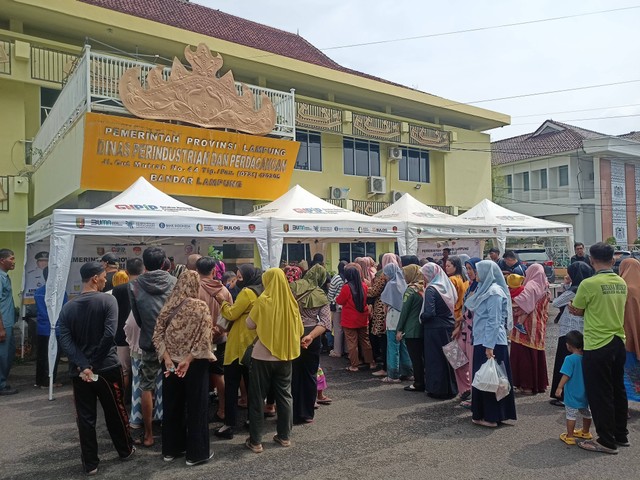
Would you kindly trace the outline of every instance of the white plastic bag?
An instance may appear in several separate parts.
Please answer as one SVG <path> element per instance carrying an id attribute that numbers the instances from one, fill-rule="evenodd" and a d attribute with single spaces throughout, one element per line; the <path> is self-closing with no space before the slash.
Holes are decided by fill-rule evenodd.
<path id="1" fill-rule="evenodd" d="M 497 370 L 499 381 L 499 386 L 496 392 L 496 399 L 499 401 L 508 396 L 511 390 L 511 386 L 507 375 L 506 368 L 503 361 L 497 365 Z"/>
<path id="2" fill-rule="evenodd" d="M 497 370 L 497 364 L 494 358 L 491 358 L 484 363 L 476 373 L 471 385 L 479 390 L 494 393 L 498 390 L 499 384 L 499 378 Z"/>

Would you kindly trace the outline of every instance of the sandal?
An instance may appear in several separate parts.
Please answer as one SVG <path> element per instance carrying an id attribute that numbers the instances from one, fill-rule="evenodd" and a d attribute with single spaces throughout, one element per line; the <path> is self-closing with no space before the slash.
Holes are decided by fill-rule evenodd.
<path id="1" fill-rule="evenodd" d="M 290 447 L 291 445 L 291 441 L 289 440 L 287 440 L 280 438 L 277 434 L 273 436 L 273 441 L 283 447 Z"/>
<path id="2" fill-rule="evenodd" d="M 465 400 L 461 402 L 460 402 L 459 406 L 463 408 L 470 409 L 472 408 L 472 404 L 470 400 Z"/>
<path id="3" fill-rule="evenodd" d="M 559 438 L 560 438 L 561 442 L 562 440 L 565 444 L 570 445 L 576 445 L 576 439 L 573 437 L 569 437 L 568 438 L 567 433 L 562 433 Z"/>
<path id="4" fill-rule="evenodd" d="M 373 376 L 386 376 L 387 374 L 386 370 L 379 370 L 372 373 Z"/>
<path id="5" fill-rule="evenodd" d="M 346 371 L 349 372 L 354 373 L 352 372 L 357 372 L 360 370 L 356 367 L 354 367 L 350 366 L 345 368 Z"/>
<path id="6" fill-rule="evenodd" d="M 250 437 L 248 437 L 245 442 L 245 447 L 255 453 L 262 453 L 264 449 L 263 448 L 262 444 L 255 445 L 251 443 L 251 441 Z"/>
<path id="7" fill-rule="evenodd" d="M 497 422 L 489 422 L 484 420 L 480 420 L 472 419 L 472 423 L 473 423 L 480 426 L 491 428 L 495 428 L 498 426 Z"/>
<path id="8" fill-rule="evenodd" d="M 564 407 L 565 405 L 563 401 L 558 399 L 553 399 L 548 402 L 551 404 L 551 405 L 560 407 Z"/>
<path id="9" fill-rule="evenodd" d="M 594 440 L 587 440 L 578 444 L 579 447 L 585 450 L 593 452 L 597 452 L 611 454 L 618 454 L 618 449 L 612 449 L 604 446 Z"/>
<path id="10" fill-rule="evenodd" d="M 589 432 L 585 432 L 582 430 L 574 430 L 574 437 L 582 439 L 589 440 L 593 439 L 593 435 Z"/>
<path id="11" fill-rule="evenodd" d="M 332 399 L 328 397 L 317 398 L 317 403 L 321 405 L 329 405 L 332 403 Z"/>
<path id="12" fill-rule="evenodd" d="M 386 377 L 382 379 L 381 382 L 386 383 L 401 383 L 401 380 L 399 379 L 393 379 L 389 377 Z"/>

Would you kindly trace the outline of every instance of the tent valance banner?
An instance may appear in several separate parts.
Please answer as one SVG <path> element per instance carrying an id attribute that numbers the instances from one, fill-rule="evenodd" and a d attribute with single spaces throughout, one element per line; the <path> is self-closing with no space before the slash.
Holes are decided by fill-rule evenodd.
<path id="1" fill-rule="evenodd" d="M 269 244 L 271 265 L 278 265 L 284 243 L 305 242 L 333 242 L 341 240 L 347 242 L 372 241 L 381 241 L 398 242 L 398 248 L 402 255 L 406 250 L 404 225 L 400 222 L 363 215 L 340 207 L 325 201 L 297 185 L 282 196 L 252 213 L 252 216 L 269 220 Z"/>
<path id="2" fill-rule="evenodd" d="M 418 242 L 418 252 L 417 254 L 419 258 L 425 258 L 430 257 L 437 261 L 441 260 L 443 256 L 443 249 L 447 248 L 451 249 L 450 255 L 454 256 L 456 255 L 465 254 L 471 257 L 478 257 L 482 258 L 484 240 L 476 239 L 439 240 L 421 239 Z"/>

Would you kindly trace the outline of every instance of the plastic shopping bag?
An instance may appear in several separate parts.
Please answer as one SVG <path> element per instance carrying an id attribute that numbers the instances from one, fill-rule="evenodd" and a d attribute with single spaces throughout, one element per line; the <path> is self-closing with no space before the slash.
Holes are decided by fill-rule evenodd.
<path id="1" fill-rule="evenodd" d="M 476 373 L 471 385 L 479 390 L 494 393 L 499 389 L 499 378 L 497 370 L 497 364 L 494 358 L 491 358 L 484 363 Z"/>
<path id="2" fill-rule="evenodd" d="M 499 364 L 497 364 L 497 370 L 499 381 L 499 385 L 496 391 L 496 399 L 499 401 L 508 396 L 511 390 L 511 386 L 507 375 L 506 368 L 503 361 Z"/>
<path id="3" fill-rule="evenodd" d="M 446 345 L 442 347 L 444 354 L 452 368 L 455 370 L 469 363 L 469 361 L 463 350 L 460 347 L 457 340 L 454 339 Z"/>

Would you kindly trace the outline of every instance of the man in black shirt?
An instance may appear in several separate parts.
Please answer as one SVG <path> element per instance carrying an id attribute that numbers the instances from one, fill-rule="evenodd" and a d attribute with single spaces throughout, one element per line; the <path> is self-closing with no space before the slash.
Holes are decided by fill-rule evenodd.
<path id="1" fill-rule="evenodd" d="M 122 384 L 123 380 L 114 339 L 117 326 L 118 309 L 116 299 L 111 295 L 100 293 L 106 284 L 106 273 L 104 267 L 98 262 L 87 262 L 80 269 L 83 285 L 81 294 L 63 306 L 59 317 L 60 335 L 60 344 L 69 359 L 69 371 L 72 382 L 80 441 L 81 457 L 85 473 L 92 475 L 97 473 L 99 463 L 96 430 L 96 399 L 100 400 L 105 416 L 105 422 L 115 448 L 122 460 L 128 459 L 136 451 L 128 429 L 128 417 L 124 404 Z"/>
<path id="2" fill-rule="evenodd" d="M 102 291 L 105 292 L 112 290 L 113 286 L 112 280 L 114 275 L 118 270 L 118 259 L 115 254 L 111 253 L 106 253 L 101 259 L 101 261 L 106 273 L 106 281 Z"/>
<path id="3" fill-rule="evenodd" d="M 576 242 L 574 245 L 574 249 L 576 254 L 570 258 L 570 263 L 574 263 L 580 261 L 581 261 L 590 265 L 590 260 L 589 256 L 585 254 L 585 249 L 584 244 L 580 242 Z"/>

